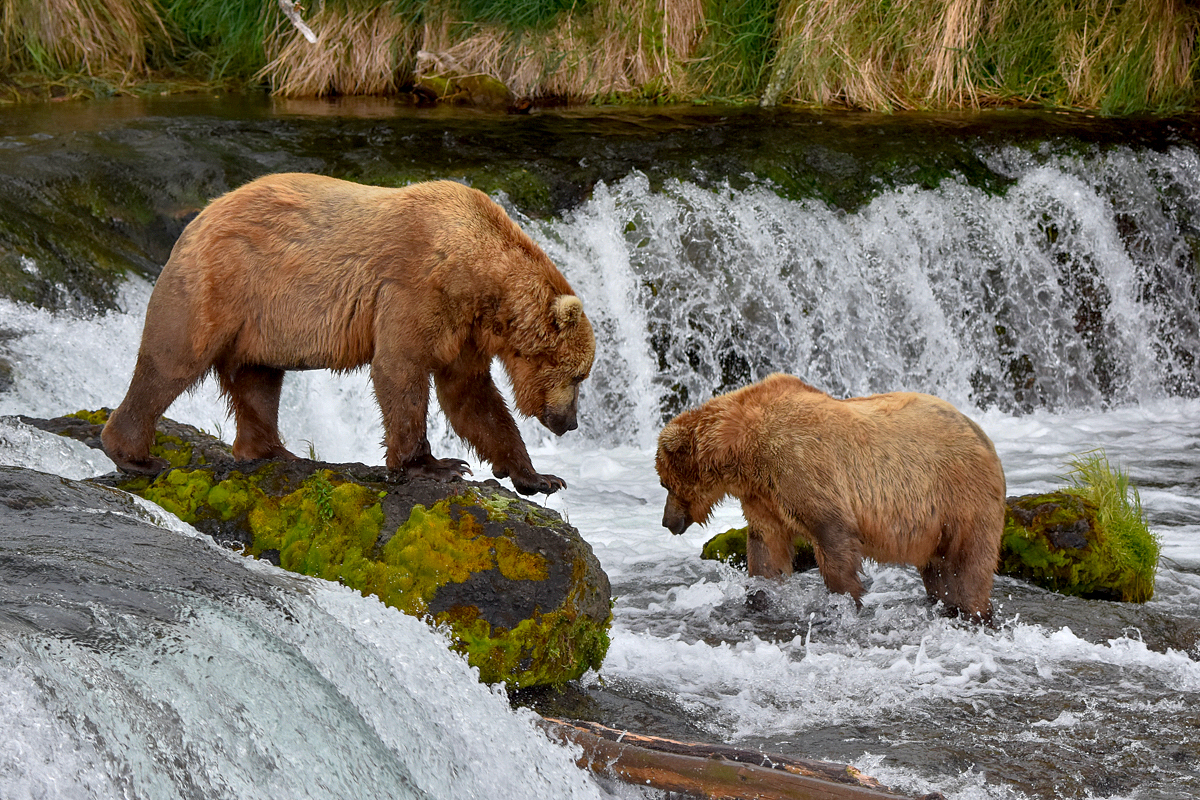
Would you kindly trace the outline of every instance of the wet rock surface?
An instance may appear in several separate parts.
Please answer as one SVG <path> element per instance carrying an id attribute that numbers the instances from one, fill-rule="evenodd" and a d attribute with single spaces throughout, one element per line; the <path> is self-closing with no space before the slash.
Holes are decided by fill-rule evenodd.
<path id="1" fill-rule="evenodd" d="M 172 469 L 153 478 L 112 473 L 91 480 L 92 484 L 122 489 L 155 502 L 223 545 L 293 571 L 341 582 L 434 624 L 448 626 L 456 648 L 465 653 L 484 681 L 518 687 L 563 684 L 600 665 L 608 645 L 607 630 L 611 620 L 609 582 L 587 542 L 558 515 L 490 481 L 393 480 L 382 467 L 305 460 L 235 462 L 225 444 L 192 426 L 161 420 L 154 452 L 172 462 Z M 108 412 L 102 410 L 46 420 L 23 417 L 25 423 L 100 448 L 99 434 Z"/>

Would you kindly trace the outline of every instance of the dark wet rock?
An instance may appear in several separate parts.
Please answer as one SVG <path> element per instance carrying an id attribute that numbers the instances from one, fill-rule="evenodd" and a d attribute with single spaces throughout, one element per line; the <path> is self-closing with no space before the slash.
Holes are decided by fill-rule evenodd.
<path id="1" fill-rule="evenodd" d="M 161 420 L 154 453 L 171 461 L 173 468 L 153 478 L 112 473 L 92 480 L 95 484 L 122 489 L 156 503 L 225 546 L 300 573 L 343 583 L 401 610 L 449 629 L 455 648 L 464 653 L 486 682 L 518 687 L 561 684 L 599 666 L 607 650 L 611 610 L 610 585 L 590 547 L 560 516 L 492 482 L 391 480 L 384 468 L 304 460 L 235 462 L 224 444 L 192 426 Z M 103 410 L 47 420 L 21 418 L 27 423 L 99 448 L 99 433 L 108 414 Z"/>

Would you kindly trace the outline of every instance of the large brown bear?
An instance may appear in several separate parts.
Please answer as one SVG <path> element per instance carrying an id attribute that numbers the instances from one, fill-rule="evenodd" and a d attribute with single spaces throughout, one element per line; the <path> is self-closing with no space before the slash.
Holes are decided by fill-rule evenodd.
<path id="1" fill-rule="evenodd" d="M 674 418 L 660 434 L 655 467 L 668 494 L 662 525 L 678 535 L 693 522 L 705 523 L 714 505 L 727 494 L 739 498 L 749 529 L 747 552 L 749 574 L 774 578 L 792 573 L 793 541 L 798 534 L 812 543 L 820 572 L 830 592 L 849 593 L 860 606 L 863 588 L 858 574 L 863 556 L 882 562 L 916 565 L 931 599 L 943 601 L 949 609 L 985 622 L 991 619 L 990 595 L 1005 518 L 1005 479 L 992 442 L 976 424 L 940 398 L 914 393 L 893 393 L 838 401 L 794 377 L 777 373 L 758 383 L 715 398 Z"/>
<path id="2" fill-rule="evenodd" d="M 168 465 L 149 454 L 156 421 L 176 397 L 213 371 L 230 403 L 238 428 L 232 451 L 237 459 L 293 458 L 280 439 L 276 421 L 284 371 L 319 368 L 345 371 L 369 363 L 385 431 L 386 465 L 393 472 L 447 479 L 469 472 L 465 461 L 433 458 L 427 438 L 426 419 L 431 375 L 442 407 L 455 431 L 522 493 L 553 492 L 566 484 L 556 476 L 536 473 L 514 421 L 490 375 L 491 359 L 498 357 L 511 378 L 517 408 L 559 435 L 576 428 L 578 389 L 591 370 L 595 346 L 593 332 L 579 299 L 546 254 L 484 193 L 450 181 L 437 181 L 398 188 L 372 187 L 316 175 L 278 174 L 260 178 L 215 200 L 185 228 L 153 289 L 133 378 L 126 396 L 105 426 L 102 439 L 109 455 L 124 472 L 155 474 Z"/>

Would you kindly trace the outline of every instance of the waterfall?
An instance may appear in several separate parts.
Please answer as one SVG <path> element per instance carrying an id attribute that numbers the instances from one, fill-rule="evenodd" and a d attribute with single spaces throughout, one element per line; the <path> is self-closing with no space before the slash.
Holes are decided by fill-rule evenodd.
<path id="1" fill-rule="evenodd" d="M 930 190 L 911 186 L 883 192 L 854 212 L 837 209 L 815 199 L 785 199 L 767 185 L 709 187 L 671 179 L 655 189 L 641 172 L 594 188 L 591 198 L 558 221 L 524 221 L 582 296 L 598 333 L 597 363 L 584 394 L 583 430 L 599 442 L 645 445 L 671 414 L 776 371 L 792 372 L 839 397 L 902 389 L 935 393 L 963 406 L 1014 413 L 1124 405 L 1170 395 L 1195 396 L 1200 386 L 1194 354 L 1200 350 L 1200 291 L 1196 285 L 1200 230 L 1200 163 L 1194 149 L 1173 148 L 1161 153 L 1126 148 L 1049 158 L 1009 145 L 980 154 L 1009 183 L 992 192 L 952 179 Z"/>

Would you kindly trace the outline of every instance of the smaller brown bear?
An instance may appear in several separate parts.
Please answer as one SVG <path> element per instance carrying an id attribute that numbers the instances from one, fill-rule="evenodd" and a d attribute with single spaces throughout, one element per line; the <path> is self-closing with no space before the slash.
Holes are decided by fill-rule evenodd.
<path id="1" fill-rule="evenodd" d="M 368 364 L 382 415 L 387 468 L 395 473 L 449 479 L 470 471 L 462 460 L 434 458 L 427 439 L 426 421 L 431 379 L 451 427 L 521 493 L 553 492 L 566 485 L 560 477 L 536 473 L 515 423 L 489 372 L 496 357 L 511 377 L 517 410 L 538 419 L 557 436 L 576 428 L 579 387 L 592 368 L 596 341 L 580 300 L 545 253 L 483 192 L 446 180 L 395 188 L 367 186 L 317 175 L 279 174 L 262 177 L 213 201 L 183 231 L 153 289 L 134 373 L 126 396 L 102 431 L 105 450 L 123 472 L 157 474 L 168 463 L 149 454 L 157 419 L 178 396 L 214 372 L 236 418 L 237 432 L 232 451 L 236 459 L 293 458 L 281 441 L 276 422 L 284 371 L 323 368 L 345 372 Z"/>
<path id="2" fill-rule="evenodd" d="M 1005 478 L 992 442 L 976 424 L 942 399 L 919 393 L 893 393 L 838 400 L 792 376 L 775 374 L 760 382 L 718 397 L 673 419 L 660 434 L 655 465 L 667 495 L 662 526 L 681 535 L 692 522 L 705 524 L 715 504 L 728 494 L 740 499 L 749 530 L 747 553 L 749 575 L 776 578 L 792 573 L 793 540 L 798 534 L 813 544 L 818 567 L 829 591 L 850 594 L 860 608 L 863 589 L 859 575 L 862 558 L 917 566 L 929 598 L 978 621 L 991 622 L 990 596 L 1005 519 Z"/>

